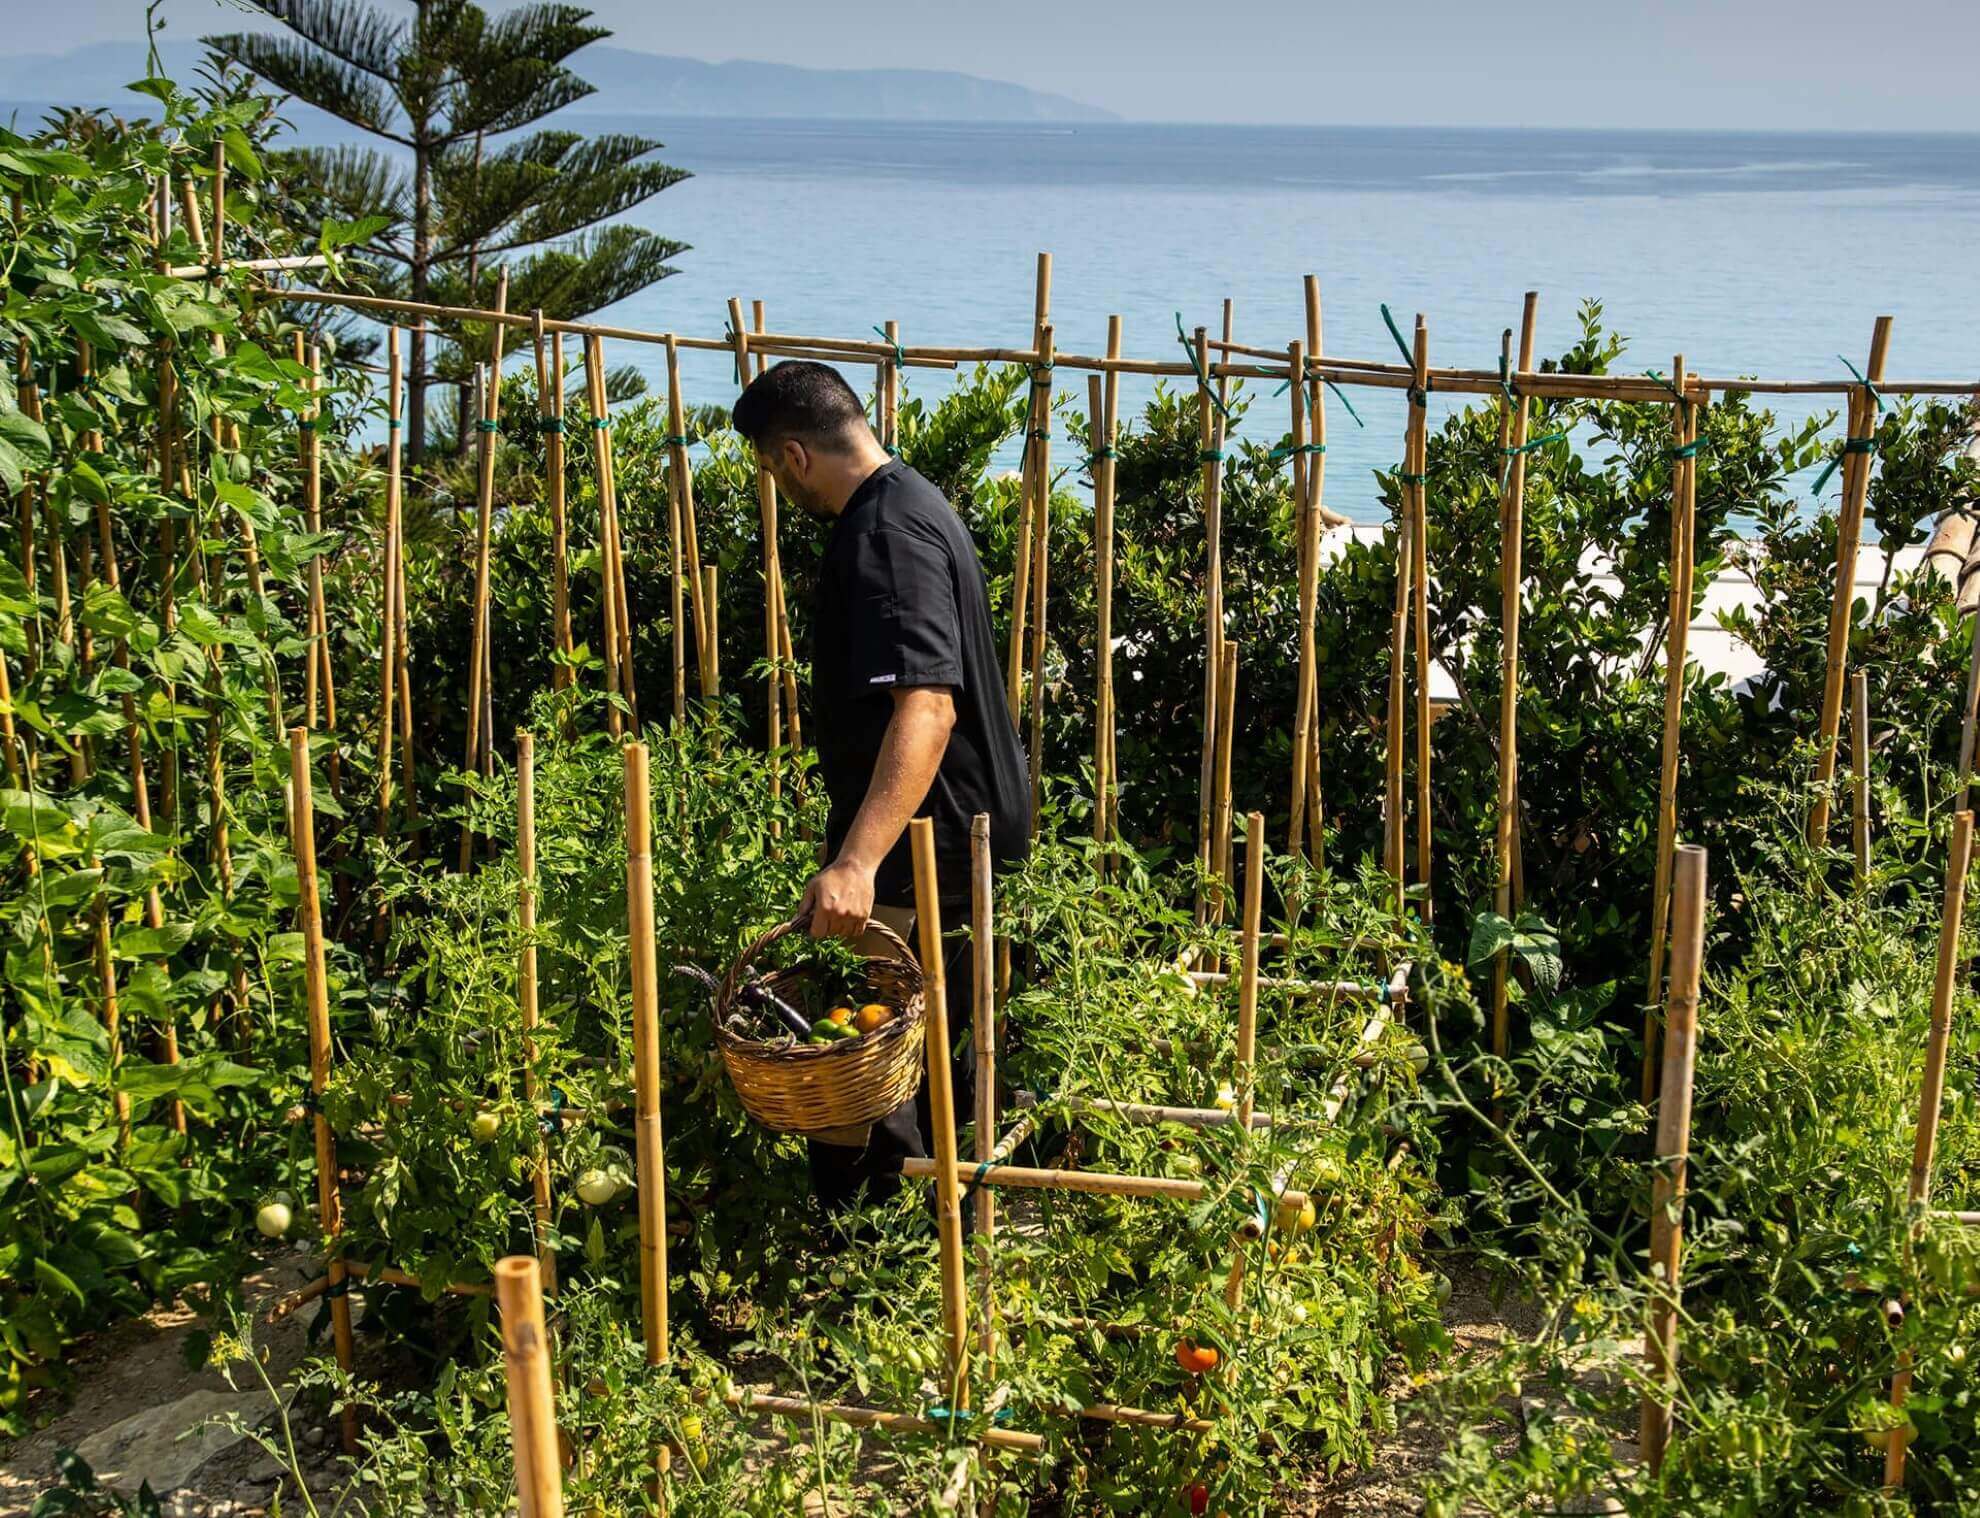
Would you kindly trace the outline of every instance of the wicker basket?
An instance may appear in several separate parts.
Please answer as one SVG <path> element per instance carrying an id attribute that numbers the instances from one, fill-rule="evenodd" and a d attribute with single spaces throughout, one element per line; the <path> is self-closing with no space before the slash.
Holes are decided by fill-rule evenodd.
<path id="1" fill-rule="evenodd" d="M 921 971 L 906 943 L 883 923 L 870 919 L 860 942 L 869 983 L 897 1012 L 883 1026 L 853 1038 L 820 1044 L 745 1039 L 728 1030 L 727 1022 L 752 965 L 774 942 L 804 926 L 796 918 L 764 933 L 731 964 L 715 992 L 715 1036 L 727 1072 L 747 1112 L 771 1130 L 848 1146 L 864 1146 L 871 1125 L 915 1094 L 921 1077 L 925 1019 Z M 802 967 L 765 976 L 761 983 L 788 1001 L 813 972 Z"/>

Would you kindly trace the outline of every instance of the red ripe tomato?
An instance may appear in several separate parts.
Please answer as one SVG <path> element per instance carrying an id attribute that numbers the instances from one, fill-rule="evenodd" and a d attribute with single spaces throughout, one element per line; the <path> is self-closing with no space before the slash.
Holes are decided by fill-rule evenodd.
<path id="1" fill-rule="evenodd" d="M 1192 1484 L 1187 1488 L 1187 1496 L 1189 1511 L 1193 1518 L 1202 1518 L 1207 1513 L 1210 1493 L 1207 1485 L 1200 1481 Z"/>

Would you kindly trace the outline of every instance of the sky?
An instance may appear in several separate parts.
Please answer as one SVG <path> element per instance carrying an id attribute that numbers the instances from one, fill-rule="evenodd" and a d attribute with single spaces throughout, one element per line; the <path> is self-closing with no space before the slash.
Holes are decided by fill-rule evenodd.
<path id="1" fill-rule="evenodd" d="M 1413 0 L 996 0 L 752 0 L 729 4 L 590 0 L 594 12 L 624 46 L 715 61 L 740 58 L 814 66 L 954 69 L 1070 96 L 1135 119 L 1169 121 L 1838 130 L 1980 130 L 1980 96 L 1972 76 L 1980 45 L 1980 4 L 1973 0 Z M 0 0 L 11 50 L 57 53 L 84 43 L 141 35 L 144 0 Z M 161 0 L 172 38 L 243 25 L 237 0 Z M 409 15 L 405 0 L 371 1 Z"/>

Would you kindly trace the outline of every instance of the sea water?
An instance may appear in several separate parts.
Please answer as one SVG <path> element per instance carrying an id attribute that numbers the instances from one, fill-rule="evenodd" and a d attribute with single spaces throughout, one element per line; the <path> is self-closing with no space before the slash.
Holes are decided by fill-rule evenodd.
<path id="1" fill-rule="evenodd" d="M 1980 379 L 1980 136 L 1143 125 L 1055 126 L 569 117 L 574 128 L 641 132 L 666 144 L 660 157 L 695 176 L 641 206 L 631 218 L 689 244 L 672 276 L 610 310 L 605 320 L 719 337 L 729 295 L 765 300 L 771 330 L 867 339 L 891 317 L 908 343 L 1024 347 L 1030 343 L 1035 253 L 1054 254 L 1052 316 L 1061 349 L 1102 352 L 1109 313 L 1122 315 L 1129 355 L 1179 360 L 1174 321 L 1218 329 L 1223 298 L 1234 299 L 1237 340 L 1275 348 L 1303 335 L 1302 276 L 1319 276 L 1328 355 L 1398 360 L 1379 308 L 1386 302 L 1405 336 L 1424 313 L 1432 365 L 1492 368 L 1528 289 L 1539 292 L 1538 353 L 1558 354 L 1577 338 L 1580 303 L 1601 300 L 1605 322 L 1631 341 L 1621 368 L 1668 370 L 1674 354 L 1712 376 L 1848 377 L 1840 355 L 1862 366 L 1876 315 L 1896 318 L 1887 373 L 1906 378 Z M 1354 390 L 1363 428 L 1329 395 L 1328 504 L 1361 521 L 1382 515 L 1372 471 L 1397 467 L 1406 407 L 1397 391 Z M 685 353 L 683 385 L 692 403 L 727 403 L 736 391 L 725 355 Z M 1285 432 L 1287 401 L 1256 385 L 1246 435 L 1269 442 Z M 1839 398 L 1768 397 L 1783 420 L 1835 412 Z M 613 356 L 665 383 L 660 350 L 624 344 Z M 909 370 L 908 389 L 933 397 L 955 381 L 941 371 Z M 1154 382 L 1130 377 L 1122 388 L 1125 421 Z M 1083 411 L 1085 377 L 1066 370 L 1056 379 Z M 1075 448 L 1060 425 L 1054 461 L 1074 461 Z M 1432 396 L 1432 425 L 1459 401 Z M 864 391 L 874 382 L 864 366 L 849 372 Z"/>

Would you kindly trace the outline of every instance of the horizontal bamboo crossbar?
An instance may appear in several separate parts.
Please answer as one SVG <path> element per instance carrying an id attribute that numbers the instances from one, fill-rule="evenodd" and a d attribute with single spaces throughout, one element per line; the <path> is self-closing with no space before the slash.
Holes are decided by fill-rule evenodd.
<path id="1" fill-rule="evenodd" d="M 725 1404 L 739 1411 L 762 1411 L 803 1423 L 821 1417 L 858 1427 L 875 1428 L 894 1433 L 938 1434 L 947 1432 L 947 1424 L 919 1416 L 843 1404 L 827 1403 L 752 1391 L 742 1391 L 722 1397 Z M 990 1447 L 1033 1455 L 1043 1452 L 1045 1441 L 1043 1436 L 993 1426 L 971 1431 L 969 1437 Z"/>
<path id="2" fill-rule="evenodd" d="M 1212 1423 L 1185 1413 L 1165 1413 L 1139 1408 L 1109 1404 L 1094 1404 L 1082 1408 L 1078 1415 L 1082 1419 L 1127 1424 L 1196 1433 L 1209 1432 L 1213 1427 Z"/>
<path id="3" fill-rule="evenodd" d="M 346 1275 L 375 1283 L 422 1290 L 424 1285 L 418 1278 L 392 1267 L 384 1267 L 347 1259 L 340 1262 Z M 328 1291 L 332 1283 L 330 1276 L 323 1276 L 278 1300 L 268 1311 L 265 1321 L 271 1325 L 281 1322 Z M 494 1289 L 489 1283 L 449 1283 L 440 1288 L 451 1295 L 490 1297 Z"/>
<path id="4" fill-rule="evenodd" d="M 969 1171 L 969 1183 L 1011 1189 L 1068 1191 L 1087 1194 L 1197 1201 L 1213 1193 L 1213 1187 L 1201 1181 L 1141 1176 L 1109 1172 L 993 1165 L 978 1166 Z M 932 1179 L 935 1174 L 934 1160 L 910 1157 L 903 1161 L 902 1176 L 912 1179 Z M 1275 1198 L 1278 1202 L 1298 1209 L 1308 1200 L 1307 1193 L 1288 1190 Z"/>
<path id="5" fill-rule="evenodd" d="M 1428 390 L 1457 394 L 1498 396 L 1508 381 L 1517 393 L 1538 398 L 1571 398 L 1669 404 L 1678 398 L 1667 384 L 1647 376 L 1522 372 L 1503 377 L 1494 369 L 1428 369 Z M 963 363 L 1039 364 L 1042 354 L 1034 348 L 893 345 L 869 340 L 751 333 L 747 341 L 756 350 L 829 361 L 878 360 L 911 367 L 954 368 Z M 256 287 L 270 297 L 436 319 L 535 328 L 534 315 L 266 285 Z M 1714 392 L 1845 395 L 1861 387 L 1854 378 L 1816 379 L 1711 378 L 1686 375 L 1684 399 L 1701 402 Z M 1417 382 L 1407 365 L 1323 356 L 1302 362 L 1305 378 L 1338 384 L 1408 391 Z M 681 349 L 730 353 L 736 348 L 733 337 L 702 338 L 596 323 L 544 319 L 540 330 L 655 344 L 672 341 Z M 1080 354 L 1055 349 L 1050 357 L 1054 368 L 1196 379 L 1200 373 L 1192 363 Z M 1275 357 L 1277 362 L 1207 364 L 1209 378 L 1288 379 L 1291 369 L 1277 350 L 1211 342 L 1229 352 Z M 1980 395 L 1980 381 L 1926 380 L 1881 380 L 1876 387 L 1881 394 Z"/>
<path id="6" fill-rule="evenodd" d="M 1066 1099 L 1064 1104 L 1073 1112 L 1113 1116 L 1128 1122 L 1152 1125 L 1171 1122 L 1199 1129 L 1232 1125 L 1237 1120 L 1235 1110 L 1127 1102 L 1109 1099 L 1075 1097 Z M 1253 1112 L 1251 1128 L 1262 1129 L 1273 1127 L 1275 1120 L 1271 1113 Z M 1032 1093 L 1019 1092 L 1016 1099 L 1021 1107 L 1035 1107 L 1039 1101 Z"/>
<path id="7" fill-rule="evenodd" d="M 327 267 L 330 260 L 324 255 L 301 255 L 227 261 L 219 264 L 197 264 L 168 267 L 164 272 L 170 277 L 184 279 L 207 278 L 235 272 L 284 272 Z"/>
<path id="8" fill-rule="evenodd" d="M 1294 978 L 1260 976 L 1255 983 L 1260 991 L 1281 991 L 1295 997 L 1331 997 L 1347 1000 L 1382 1000 L 1390 996 L 1389 988 L 1385 985 L 1349 980 L 1313 981 Z M 1186 972 L 1193 983 L 1199 987 L 1219 987 L 1230 983 L 1238 978 L 1228 973 L 1190 970 Z"/>

